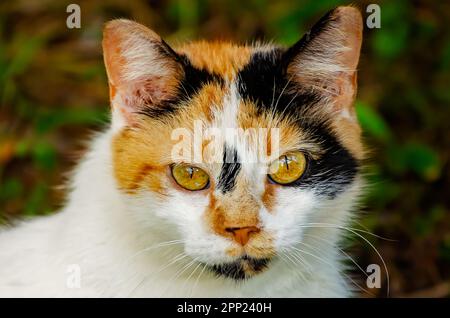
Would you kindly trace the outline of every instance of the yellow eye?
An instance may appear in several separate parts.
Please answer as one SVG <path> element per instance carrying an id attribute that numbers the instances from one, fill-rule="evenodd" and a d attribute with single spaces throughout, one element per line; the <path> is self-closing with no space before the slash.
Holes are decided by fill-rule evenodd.
<path id="1" fill-rule="evenodd" d="M 182 187 L 188 190 L 193 191 L 201 190 L 206 188 L 209 184 L 209 175 L 203 170 L 199 168 L 185 164 L 174 164 L 171 169 L 174 180 Z"/>
<path id="2" fill-rule="evenodd" d="M 269 170 L 269 178 L 273 181 L 277 183 L 282 185 L 289 184 L 297 180 L 301 177 L 304 172 L 306 168 L 306 159 L 305 155 L 301 152 L 291 152 L 283 155 L 273 162 L 271 164 Z"/>

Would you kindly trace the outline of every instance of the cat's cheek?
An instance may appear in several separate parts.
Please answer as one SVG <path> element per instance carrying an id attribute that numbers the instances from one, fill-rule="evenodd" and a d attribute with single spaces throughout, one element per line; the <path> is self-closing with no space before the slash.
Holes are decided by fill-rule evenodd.
<path id="1" fill-rule="evenodd" d="M 236 258 L 226 252 L 230 249 L 230 243 L 226 240 L 208 233 L 203 233 L 199 235 L 192 234 L 185 237 L 185 250 L 186 254 L 199 261 L 210 265 L 233 261 Z"/>
<path id="2" fill-rule="evenodd" d="M 302 227 L 310 221 L 311 217 L 317 209 L 318 203 L 317 198 L 311 190 L 303 190 L 292 188 L 284 188 L 277 191 L 277 204 L 270 213 L 261 213 L 261 219 L 265 228 L 272 233 L 275 249 L 280 250 L 297 242 L 301 239 L 304 228 Z"/>

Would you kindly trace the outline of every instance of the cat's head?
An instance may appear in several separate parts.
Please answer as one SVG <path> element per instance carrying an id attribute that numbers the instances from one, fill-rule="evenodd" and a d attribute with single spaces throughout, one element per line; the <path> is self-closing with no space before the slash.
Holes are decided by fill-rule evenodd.
<path id="1" fill-rule="evenodd" d="M 292 251 L 302 242 L 306 229 L 316 224 L 339 224 L 355 198 L 354 191 L 357 187 L 359 167 L 363 154 L 359 127 L 353 107 L 356 90 L 356 73 L 362 37 L 362 19 L 358 10 L 351 7 L 339 7 L 326 15 L 298 42 L 288 49 L 267 45 L 244 46 L 220 42 L 196 42 L 172 49 L 154 32 L 139 24 L 126 20 L 114 20 L 105 26 L 103 45 L 105 62 L 109 80 L 112 110 L 113 148 L 113 166 L 117 185 L 123 195 L 130 217 L 136 217 L 148 230 L 160 233 L 163 241 L 180 240 L 186 254 L 197 261 L 208 265 L 219 274 L 237 279 L 248 278 L 270 266 L 270 261 L 278 255 Z"/>

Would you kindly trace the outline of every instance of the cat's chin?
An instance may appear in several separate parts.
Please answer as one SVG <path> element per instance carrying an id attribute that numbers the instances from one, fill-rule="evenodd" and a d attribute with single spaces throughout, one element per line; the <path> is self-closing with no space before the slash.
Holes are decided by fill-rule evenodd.
<path id="1" fill-rule="evenodd" d="M 251 278 L 267 269 L 271 258 L 256 258 L 248 256 L 243 256 L 232 262 L 212 265 L 208 266 L 209 269 L 217 275 L 223 277 L 229 278 L 237 281 Z"/>

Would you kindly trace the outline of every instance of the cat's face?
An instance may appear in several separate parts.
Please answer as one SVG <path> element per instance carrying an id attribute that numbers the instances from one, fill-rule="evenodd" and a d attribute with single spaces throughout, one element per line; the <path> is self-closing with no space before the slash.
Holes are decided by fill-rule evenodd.
<path id="1" fill-rule="evenodd" d="M 305 229 L 314 222 L 329 223 L 336 209 L 347 208 L 351 202 L 362 156 L 359 127 L 352 106 L 356 90 L 356 70 L 361 42 L 362 21 L 357 9 L 345 7 L 330 12 L 301 40 L 289 49 L 266 46 L 240 46 L 227 43 L 193 43 L 173 50 L 153 32 L 131 21 L 117 20 L 106 25 L 103 43 L 113 111 L 113 158 L 115 178 L 130 212 L 152 231 L 160 231 L 169 240 L 182 240 L 185 253 L 197 261 L 208 265 L 218 274 L 237 279 L 248 278 L 270 267 L 270 261 L 278 255 L 292 251 L 302 242 Z"/>

